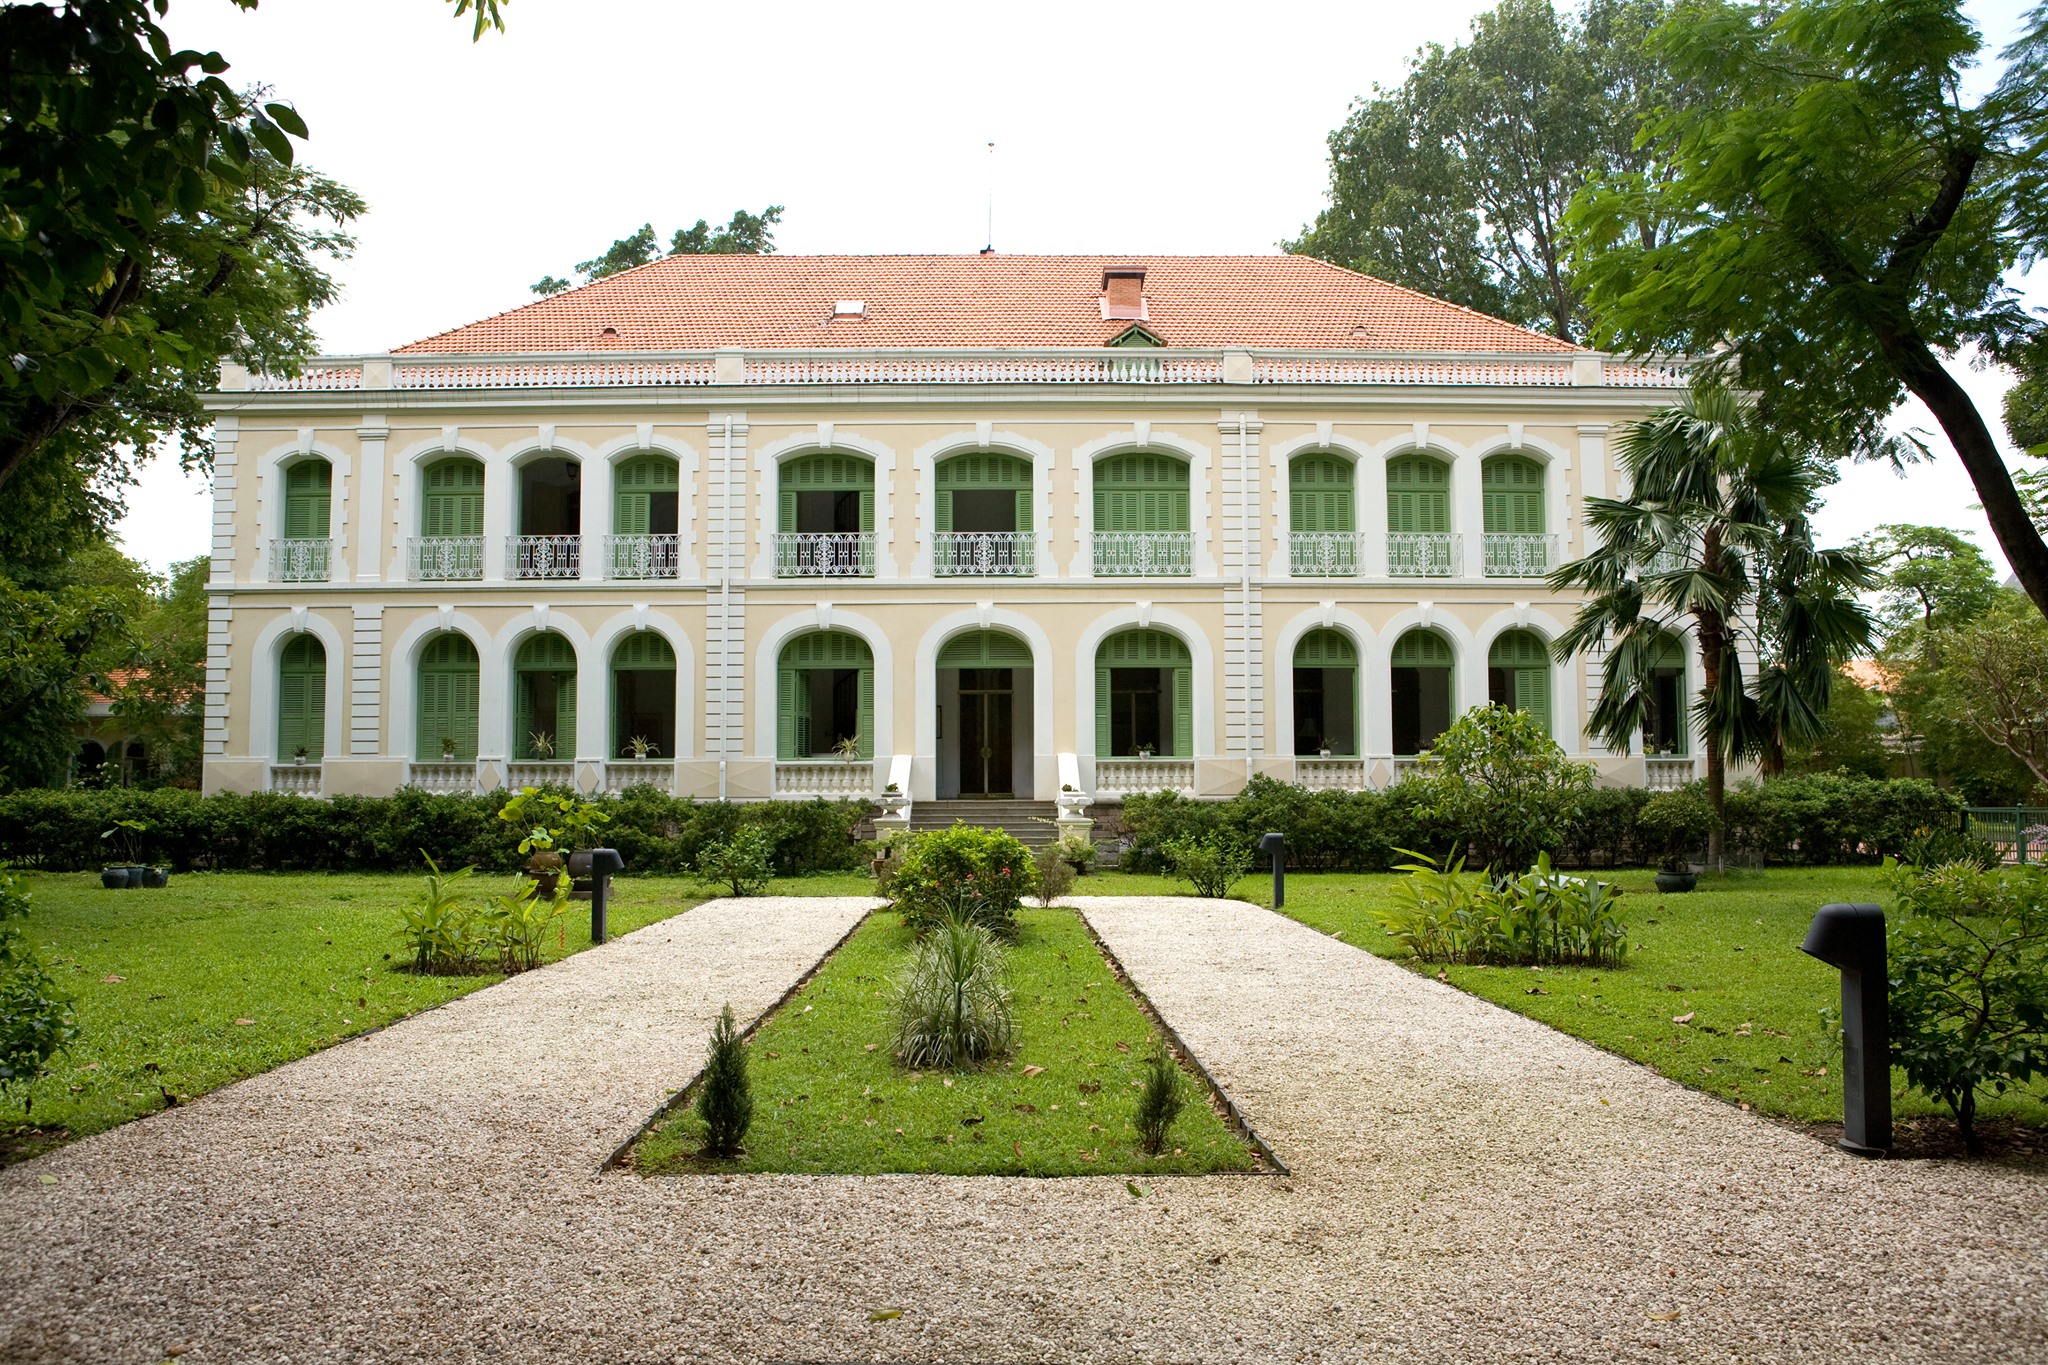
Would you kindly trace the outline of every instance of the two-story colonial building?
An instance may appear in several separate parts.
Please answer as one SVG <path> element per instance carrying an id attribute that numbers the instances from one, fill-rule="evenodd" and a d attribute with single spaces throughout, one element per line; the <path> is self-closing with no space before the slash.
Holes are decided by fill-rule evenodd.
<path id="1" fill-rule="evenodd" d="M 1584 736 L 1598 667 L 1549 655 L 1576 604 L 1547 589 L 1543 573 L 1584 550 L 1583 500 L 1619 491 L 1609 432 L 1681 394 L 1680 369 L 1618 360 L 1305 257 L 1020 257 L 672 257 L 379 356 L 321 359 L 296 378 L 229 374 L 214 401 L 218 449 L 206 750 L 208 789 L 318 794 L 485 789 L 557 779 L 597 792 L 649 781 L 684 797 L 747 799 L 893 791 L 920 801 L 995 796 L 1079 804 L 1148 789 L 1226 796 L 1256 772 L 1315 785 L 1383 785 L 1463 709 L 1492 700 L 1528 710 L 1610 779 L 1666 785 L 1691 777 L 1684 722 L 1690 651 L 1675 639 L 1651 729 L 1633 757 L 1607 753 Z"/>

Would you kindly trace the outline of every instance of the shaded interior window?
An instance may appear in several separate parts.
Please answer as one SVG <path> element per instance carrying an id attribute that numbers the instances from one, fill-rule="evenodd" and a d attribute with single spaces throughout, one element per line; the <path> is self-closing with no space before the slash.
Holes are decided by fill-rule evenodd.
<path id="1" fill-rule="evenodd" d="M 1295 733 L 1294 753 L 1298 756 L 1316 756 L 1326 744 L 1333 756 L 1355 756 L 1358 752 L 1356 735 L 1355 670 L 1348 668 L 1298 668 L 1293 669 Z"/>
<path id="2" fill-rule="evenodd" d="M 828 491 L 805 490 L 796 493 L 796 532 L 806 534 L 835 533 L 852 533 L 861 531 L 861 494 L 858 490 Z"/>
<path id="3" fill-rule="evenodd" d="M 1418 754 L 1428 749 L 1450 724 L 1452 669 L 1436 667 L 1397 667 L 1391 668 L 1390 687 L 1394 753 L 1404 755 Z"/>
<path id="4" fill-rule="evenodd" d="M 832 755 L 840 743 L 848 739 L 859 739 L 859 717 L 860 669 L 811 669 L 800 674 L 800 684 L 809 691 L 808 740 L 804 751 L 810 756 Z"/>
<path id="5" fill-rule="evenodd" d="M 1017 528 L 1017 494 L 1011 490 L 962 490 L 951 492 L 951 508 L 952 530 L 965 533 L 1014 532 Z"/>
<path id="6" fill-rule="evenodd" d="M 1110 670 L 1111 696 L 1110 724 L 1111 754 L 1115 756 L 1136 756 L 1141 746 L 1162 757 L 1171 753 L 1171 736 L 1163 722 L 1166 711 L 1164 700 L 1169 684 L 1166 670 L 1154 668 L 1115 668 Z"/>
<path id="7" fill-rule="evenodd" d="M 636 737 L 645 738 L 657 746 L 651 757 L 672 758 L 675 753 L 674 712 L 676 677 L 674 670 L 636 669 L 618 669 L 615 673 L 615 713 L 616 717 L 615 752 L 618 756 L 628 756 L 630 741 Z"/>
<path id="8" fill-rule="evenodd" d="M 519 535 L 574 535 L 580 531 L 580 465 L 567 459 L 548 458 L 530 461 L 520 469 Z"/>
<path id="9" fill-rule="evenodd" d="M 1686 733 L 1683 692 L 1683 669 L 1674 667 L 1652 669 L 1646 697 L 1646 711 L 1644 723 L 1644 743 L 1647 752 L 1681 754 L 1686 752 Z"/>

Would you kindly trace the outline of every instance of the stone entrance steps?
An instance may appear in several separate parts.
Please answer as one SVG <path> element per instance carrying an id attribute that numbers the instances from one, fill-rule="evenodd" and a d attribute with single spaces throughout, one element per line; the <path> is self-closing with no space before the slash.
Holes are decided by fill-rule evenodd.
<path id="1" fill-rule="evenodd" d="M 1054 842 L 1058 833 L 1051 822 L 1055 813 L 1055 803 L 1010 799 L 919 800 L 912 807 L 909 828 L 914 832 L 945 829 L 957 822 L 1004 830 L 1029 847 L 1036 848 Z"/>

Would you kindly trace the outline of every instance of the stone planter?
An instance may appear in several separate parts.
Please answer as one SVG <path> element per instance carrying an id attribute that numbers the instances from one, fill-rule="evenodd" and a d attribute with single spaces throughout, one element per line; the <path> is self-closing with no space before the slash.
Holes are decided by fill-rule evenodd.
<path id="1" fill-rule="evenodd" d="M 170 873 L 168 868 L 151 866 L 138 869 L 141 881 L 130 884 L 153 889 L 167 889 Z"/>
<path id="2" fill-rule="evenodd" d="M 1677 872 L 1659 869 L 1655 878 L 1658 891 L 1665 894 L 1672 894 L 1694 891 L 1697 881 L 1697 874 L 1691 871 Z"/>
<path id="3" fill-rule="evenodd" d="M 108 889 L 125 889 L 130 886 L 131 868 L 125 865 L 104 867 L 101 874 L 103 888 Z"/>

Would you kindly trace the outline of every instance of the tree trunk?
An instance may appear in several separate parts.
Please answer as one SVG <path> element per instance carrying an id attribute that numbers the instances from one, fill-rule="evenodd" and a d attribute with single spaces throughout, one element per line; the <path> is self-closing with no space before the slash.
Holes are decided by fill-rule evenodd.
<path id="1" fill-rule="evenodd" d="M 1914 395 L 1925 403 L 1948 436 L 1978 491 L 1986 517 L 2020 584 L 2044 616 L 2048 618 L 2048 544 L 2033 525 L 1989 429 L 1970 398 L 1918 335 L 1876 326 L 1878 343 L 1891 369 Z"/>
<path id="2" fill-rule="evenodd" d="M 1725 789 L 1726 772 L 1722 737 L 1701 726 L 1701 739 L 1705 749 L 1707 793 L 1714 818 L 1708 841 L 1707 859 L 1709 872 L 1718 876 L 1724 869 Z M 1694 613 L 1702 665 L 1702 699 L 1716 697 L 1721 684 L 1721 656 L 1725 634 L 1725 623 L 1717 612 L 1701 610 Z M 1709 572 L 1719 572 L 1719 543 L 1717 534 L 1710 530 L 1703 539 L 1702 560 Z"/>

